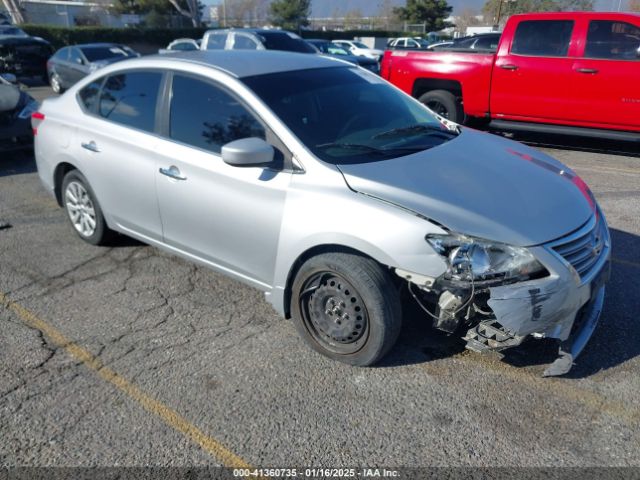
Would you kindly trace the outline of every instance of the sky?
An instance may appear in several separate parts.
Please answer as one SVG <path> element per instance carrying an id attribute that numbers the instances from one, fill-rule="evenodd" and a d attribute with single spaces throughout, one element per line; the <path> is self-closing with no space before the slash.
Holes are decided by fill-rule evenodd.
<path id="1" fill-rule="evenodd" d="M 335 11 L 341 14 L 354 10 L 359 9 L 364 16 L 376 15 L 379 11 L 382 0 L 312 0 L 312 17 L 331 17 Z M 485 1 L 486 0 L 448 0 L 449 4 L 453 7 L 453 15 L 458 14 L 465 8 L 470 8 L 480 11 Z M 623 10 L 629 0 L 595 0 L 595 6 L 596 10 L 604 11 L 609 10 L 617 10 L 620 1 Z M 222 2 L 222 0 L 204 0 L 204 4 L 217 4 Z M 405 4 L 405 0 L 392 0 L 392 2 L 399 6 Z"/>
<path id="2" fill-rule="evenodd" d="M 312 7 L 312 16 L 317 17 L 329 17 L 336 11 L 344 13 L 359 8 L 364 16 L 374 15 L 379 11 L 381 0 L 313 0 Z M 449 4 L 454 7 L 453 14 L 459 13 L 465 8 L 472 8 L 479 11 L 485 3 L 485 0 L 448 0 Z M 619 0 L 596 0 L 595 5 L 596 10 L 617 10 L 618 6 Z M 406 0 L 391 0 L 398 5 L 404 5 Z M 621 0 L 623 9 L 629 0 Z"/>

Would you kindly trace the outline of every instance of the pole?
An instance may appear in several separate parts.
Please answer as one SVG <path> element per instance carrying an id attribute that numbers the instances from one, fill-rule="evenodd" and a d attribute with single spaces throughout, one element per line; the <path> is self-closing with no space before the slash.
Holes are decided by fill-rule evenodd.
<path id="1" fill-rule="evenodd" d="M 223 27 L 227 27 L 226 9 L 226 0 L 223 0 L 222 9 L 223 7 Z"/>
<path id="2" fill-rule="evenodd" d="M 499 29 L 501 14 L 503 0 L 498 0 L 499 3 L 498 8 L 496 23 L 495 28 L 496 30 L 500 30 Z"/>

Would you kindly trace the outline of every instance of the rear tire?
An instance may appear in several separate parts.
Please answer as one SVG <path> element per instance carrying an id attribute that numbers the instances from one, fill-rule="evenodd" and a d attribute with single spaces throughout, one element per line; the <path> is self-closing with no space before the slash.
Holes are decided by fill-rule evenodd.
<path id="1" fill-rule="evenodd" d="M 463 107 L 460 101 L 451 92 L 443 90 L 434 90 L 426 93 L 419 97 L 419 101 L 424 104 L 439 115 L 455 123 L 461 123 L 464 121 L 465 115 Z"/>
<path id="2" fill-rule="evenodd" d="M 401 329 L 401 310 L 398 292 L 387 271 L 372 259 L 345 253 L 327 253 L 313 257 L 302 265 L 293 283 L 291 310 L 294 323 L 299 333 L 314 350 L 334 360 L 357 366 L 369 366 L 379 361 L 395 344 Z"/>
<path id="3" fill-rule="evenodd" d="M 107 227 L 102 211 L 93 191 L 85 177 L 77 170 L 72 170 L 65 175 L 62 184 L 62 199 L 65 210 L 72 226 L 75 232 L 86 242 L 95 245 L 103 245 L 109 242 L 114 236 L 114 232 Z"/>

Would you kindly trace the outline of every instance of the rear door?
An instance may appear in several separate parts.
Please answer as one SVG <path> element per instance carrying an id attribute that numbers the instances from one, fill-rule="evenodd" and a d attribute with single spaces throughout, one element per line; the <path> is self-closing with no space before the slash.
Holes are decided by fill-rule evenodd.
<path id="1" fill-rule="evenodd" d="M 567 94 L 571 88 L 570 81 L 572 77 L 574 60 L 569 56 L 573 48 L 574 19 L 568 18 L 557 18 L 551 19 L 536 19 L 511 22 L 503 34 L 504 38 L 512 38 L 512 42 L 503 42 L 500 46 L 493 71 L 490 99 L 490 109 L 495 118 L 508 118 L 524 121 L 561 121 L 567 119 L 570 114 L 567 110 Z"/>
<path id="2" fill-rule="evenodd" d="M 87 178 L 108 218 L 120 228 L 154 240 L 161 240 L 161 226 L 155 189 L 156 157 L 158 138 L 156 134 L 156 113 L 160 88 L 163 76 L 162 72 L 154 70 L 133 70 L 110 75 L 88 85 L 79 92 L 79 98 L 87 115 L 78 123 L 74 151 L 81 161 L 81 170 Z"/>
<path id="3" fill-rule="evenodd" d="M 631 130 L 640 130 L 640 18 L 636 20 L 627 17 L 618 19 L 605 18 L 584 19 L 582 48 L 578 57 L 573 61 L 572 88 L 570 92 L 572 103 L 571 111 L 574 120 L 594 126 L 612 127 Z"/>

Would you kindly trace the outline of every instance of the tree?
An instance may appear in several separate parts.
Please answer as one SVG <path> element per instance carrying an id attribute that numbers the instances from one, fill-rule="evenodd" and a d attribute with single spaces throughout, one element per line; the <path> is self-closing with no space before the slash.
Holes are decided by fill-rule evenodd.
<path id="1" fill-rule="evenodd" d="M 498 24 L 498 13 L 500 10 L 500 20 L 504 22 L 509 15 L 520 13 L 554 11 L 592 11 L 594 6 L 593 0 L 487 0 L 482 9 L 486 21 Z"/>
<path id="2" fill-rule="evenodd" d="M 628 11 L 633 12 L 640 12 L 640 0 L 629 0 L 628 9 Z"/>
<path id="3" fill-rule="evenodd" d="M 286 29 L 300 31 L 302 26 L 307 26 L 309 23 L 308 18 L 310 14 L 311 6 L 311 0 L 274 0 L 271 4 L 270 11 L 273 23 Z"/>
<path id="4" fill-rule="evenodd" d="M 24 23 L 25 20 L 20 8 L 19 2 L 16 0 L 3 0 L 3 4 L 5 8 L 9 14 L 14 24 L 19 24 Z"/>
<path id="5" fill-rule="evenodd" d="M 398 23 L 398 18 L 392 0 L 383 0 L 380 5 L 378 16 L 378 23 L 384 26 L 384 30 L 391 30 L 391 25 Z"/>
<path id="6" fill-rule="evenodd" d="M 152 19 L 154 24 L 162 24 L 158 16 L 167 16 L 176 10 L 182 15 L 190 19 L 194 27 L 200 26 L 200 21 L 203 5 L 197 0 L 161 0 L 115 0 L 111 9 L 114 12 L 120 14 L 136 14 L 145 15 L 154 14 Z"/>
<path id="7" fill-rule="evenodd" d="M 475 26 L 481 23 L 478 17 L 478 12 L 471 8 L 465 7 L 461 12 L 456 18 L 455 23 L 456 31 L 460 32 L 462 35 L 466 35 L 467 28 L 471 26 Z"/>
<path id="8" fill-rule="evenodd" d="M 361 9 L 356 9 L 349 11 L 345 14 L 344 19 L 344 26 L 345 30 L 354 30 L 359 28 L 362 26 L 364 19 Z"/>
<path id="9" fill-rule="evenodd" d="M 444 0 L 407 0 L 406 7 L 395 7 L 394 11 L 400 19 L 414 23 L 426 23 L 426 31 L 438 31 L 450 26 L 445 20 L 451 13 L 452 7 Z"/>

